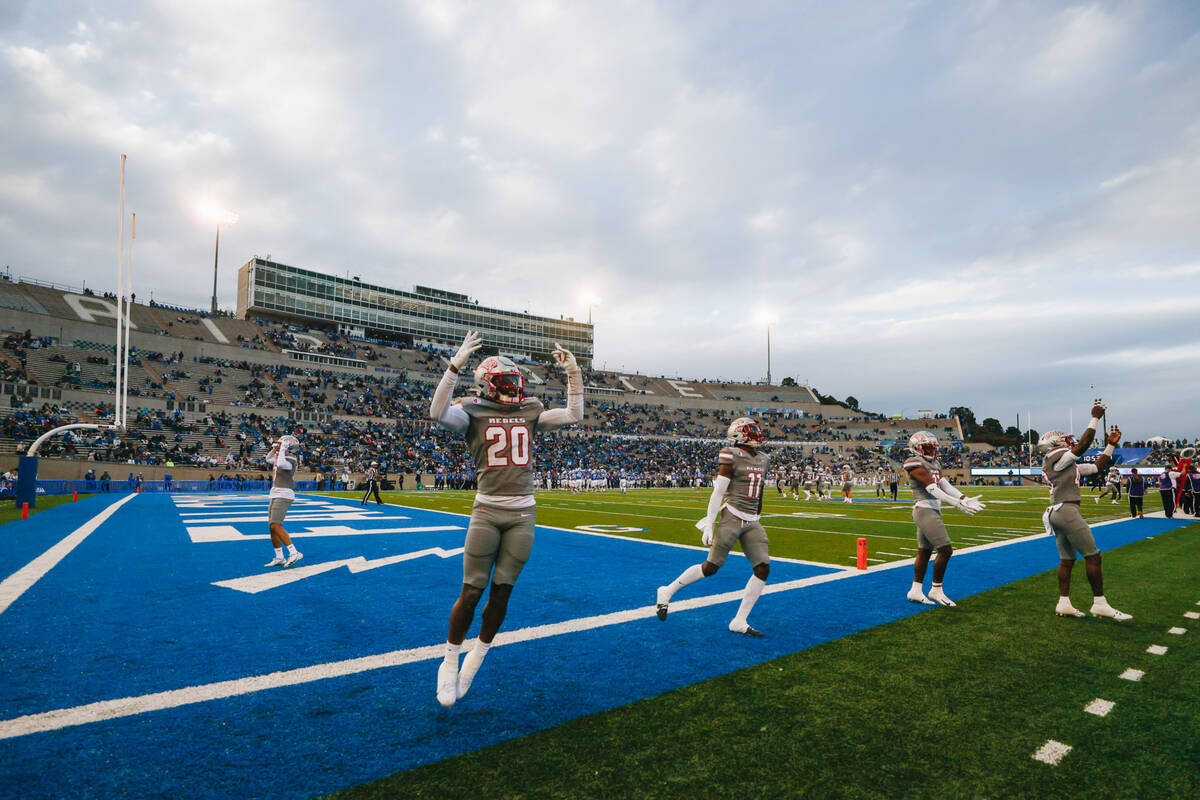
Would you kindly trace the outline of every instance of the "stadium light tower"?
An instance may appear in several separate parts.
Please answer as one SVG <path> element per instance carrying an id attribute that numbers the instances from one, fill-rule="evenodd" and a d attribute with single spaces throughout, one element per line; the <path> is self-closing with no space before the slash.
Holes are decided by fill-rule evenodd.
<path id="1" fill-rule="evenodd" d="M 593 306 L 601 304 L 601 300 L 594 292 L 586 291 L 581 297 L 581 301 L 588 307 L 588 324 L 592 324 L 592 310 Z"/>
<path id="2" fill-rule="evenodd" d="M 760 310 L 757 316 L 760 323 L 764 324 L 766 328 L 767 350 L 767 369 L 766 382 L 768 386 L 772 384 L 771 374 L 770 331 L 771 325 L 777 321 L 777 317 L 775 313 L 769 310 Z"/>
<path id="3" fill-rule="evenodd" d="M 211 311 L 215 314 L 218 308 L 217 301 L 217 280 L 219 253 L 219 244 L 220 228 L 222 224 L 230 225 L 238 223 L 238 215 L 215 205 L 203 205 L 200 213 L 209 221 L 216 224 L 216 238 L 214 254 L 214 273 L 213 292 L 211 304 Z"/>

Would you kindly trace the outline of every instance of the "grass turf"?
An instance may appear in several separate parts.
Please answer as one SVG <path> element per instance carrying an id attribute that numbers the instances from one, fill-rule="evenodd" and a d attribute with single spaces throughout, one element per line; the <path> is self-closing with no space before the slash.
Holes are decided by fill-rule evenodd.
<path id="1" fill-rule="evenodd" d="M 1196 798 L 1200 759 L 1200 688 L 1193 679 L 1200 650 L 1200 626 L 1182 615 L 1200 608 L 1200 525 L 1195 524 L 1106 553 L 1105 576 L 1109 598 L 1135 616 L 1131 623 L 1056 618 L 1051 612 L 1057 585 L 1052 571 L 966 599 L 954 610 L 937 609 L 689 687 L 335 794 L 346 800 L 400 797 L 668 797 L 1009 798 L 1013 797 L 1146 798 Z M 1050 738 L 1074 747 L 1056 768 L 1034 760 L 1031 755 Z M 1082 710 L 1095 697 L 1117 703 L 1108 717 L 1098 718 Z M 1082 574 L 1073 583 L 1076 606 L 1091 606 Z M 1147 671 L 1140 683 L 1117 677 L 1129 667 Z M 1166 656 L 1147 654 L 1150 644 L 1168 645 Z M 1165 632 L 1173 625 L 1190 629 L 1181 637 Z M 631 669 L 652 669 L 654 665 L 631 662 Z"/>
<path id="2" fill-rule="evenodd" d="M 915 527 L 911 517 L 912 501 L 908 489 L 903 489 L 897 502 L 861 502 L 874 499 L 874 489 L 858 489 L 855 502 L 790 500 L 769 487 L 764 496 L 763 523 L 769 536 L 771 555 L 849 567 L 855 564 L 857 538 L 866 537 L 873 564 L 915 556 Z M 570 529 L 582 524 L 626 526 L 645 529 L 627 535 L 659 541 L 700 545 L 700 535 L 693 523 L 705 514 L 710 489 L 652 489 L 574 494 L 561 490 L 538 493 L 537 523 Z M 961 548 L 1043 532 L 1041 517 L 1047 503 L 1045 487 L 972 487 L 968 494 L 982 494 L 988 508 L 973 517 L 948 508 L 943 516 L 956 547 Z M 469 514 L 475 493 L 462 491 L 383 492 L 385 502 Z M 1088 489 L 1081 509 L 1089 522 L 1126 517 L 1128 506 L 1092 502 Z M 1146 499 L 1146 513 L 1162 510 L 1156 495 Z M 335 495 L 356 498 L 362 495 L 344 492 Z"/>

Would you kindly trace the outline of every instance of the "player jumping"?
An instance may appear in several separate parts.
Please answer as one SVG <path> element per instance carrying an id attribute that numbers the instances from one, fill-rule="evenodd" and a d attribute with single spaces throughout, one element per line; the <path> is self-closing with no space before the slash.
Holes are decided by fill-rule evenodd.
<path id="1" fill-rule="evenodd" d="M 437 701 L 449 707 L 466 694 L 506 614 L 508 602 L 516 580 L 530 554 L 534 536 L 536 509 L 533 487 L 532 441 L 534 434 L 578 422 L 583 418 L 583 392 L 581 371 L 573 354 L 556 344 L 553 356 L 567 373 L 567 407 L 546 410 L 538 399 L 524 396 L 524 377 L 515 363 L 504 355 L 485 358 L 474 372 L 476 396 L 452 404 L 451 399 L 461 369 L 482 343 L 477 333 L 469 332 L 439 383 L 431 402 L 430 416 L 445 428 L 465 435 L 467 446 L 477 468 L 477 491 L 464 544 L 462 589 L 451 611 L 445 656 L 438 670 Z M 477 643 L 458 667 L 461 646 L 488 581 L 492 584 L 483 613 Z"/>
<path id="2" fill-rule="evenodd" d="M 759 448 L 765 441 L 765 434 L 755 420 L 744 417 L 732 421 L 726 439 L 728 445 L 718 455 L 718 473 L 714 480 L 706 516 L 696 525 L 702 532 L 702 543 L 710 548 L 706 560 L 687 569 L 669 585 L 657 589 L 657 614 L 660 620 L 666 620 L 670 600 L 678 589 L 717 573 L 735 543 L 739 542 L 754 571 L 745 587 L 739 609 L 728 627 L 731 632 L 759 638 L 763 634 L 748 624 L 748 616 L 765 586 L 769 571 L 768 539 L 760 521 L 763 487 L 769 458 Z"/>

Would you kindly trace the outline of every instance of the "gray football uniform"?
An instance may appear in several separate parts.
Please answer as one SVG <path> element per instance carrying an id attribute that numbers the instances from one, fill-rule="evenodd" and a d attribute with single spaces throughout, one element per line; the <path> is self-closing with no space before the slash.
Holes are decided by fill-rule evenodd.
<path id="1" fill-rule="evenodd" d="M 718 457 L 718 465 L 732 467 L 733 475 L 725 496 L 724 509 L 714 532 L 714 540 L 707 557 L 709 562 L 721 567 L 734 545 L 740 541 L 743 552 L 752 566 L 769 563 L 767 535 L 758 519 L 761 512 L 763 484 L 770 458 L 760 450 L 752 454 L 740 446 L 722 448 Z"/>
<path id="2" fill-rule="evenodd" d="M 273 468 L 272 483 L 272 490 L 283 490 L 291 496 L 271 496 L 268 505 L 268 524 L 282 524 L 284 520 L 288 509 L 294 500 L 295 478 L 295 471 L 298 467 L 299 460 L 296 456 L 285 453 L 285 461 L 291 465 L 291 469 L 280 469 L 277 465 Z"/>
<path id="3" fill-rule="evenodd" d="M 918 546 L 922 549 L 935 549 L 952 544 L 939 509 L 914 504 L 912 515 L 918 531 Z M 908 457 L 903 466 L 908 475 L 913 495 L 915 501 L 937 501 L 927 490 L 925 484 L 915 478 L 912 473 L 918 468 L 924 467 L 936 483 L 941 477 L 940 462 L 928 459 L 917 453 Z"/>
<path id="4" fill-rule="evenodd" d="M 1043 514 L 1043 521 L 1048 531 L 1055 533 L 1060 557 L 1065 560 L 1075 560 L 1077 553 L 1085 558 L 1100 553 L 1089 527 L 1080 512 L 1080 468 L 1073 460 L 1060 470 L 1056 465 L 1069 448 L 1061 447 L 1050 451 L 1045 457 L 1043 463 L 1043 475 L 1050 484 L 1051 507 Z"/>
<path id="5" fill-rule="evenodd" d="M 536 398 L 527 398 L 518 406 L 505 405 L 478 398 L 466 398 L 460 405 L 470 418 L 465 442 L 476 466 L 478 495 L 501 498 L 532 496 L 534 491 L 532 441 L 543 406 Z M 536 505 L 521 508 L 506 508 L 489 505 L 477 496 L 464 544 L 464 584 L 483 589 L 490 579 L 500 585 L 514 584 L 531 553 L 536 519 Z"/>

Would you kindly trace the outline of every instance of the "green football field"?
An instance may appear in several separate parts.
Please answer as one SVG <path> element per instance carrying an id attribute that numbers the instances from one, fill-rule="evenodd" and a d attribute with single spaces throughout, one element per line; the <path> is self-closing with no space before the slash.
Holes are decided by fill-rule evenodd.
<path id="1" fill-rule="evenodd" d="M 867 537 L 870 565 L 914 557 L 916 548 L 911 493 L 903 487 L 896 502 L 878 500 L 870 487 L 855 490 L 855 502 L 847 505 L 838 497 L 833 500 L 793 500 L 768 487 L 764 496 L 763 523 L 769 535 L 771 555 L 847 567 L 855 565 L 857 538 Z M 700 534 L 693 524 L 704 515 L 711 489 L 656 489 L 573 494 L 563 489 L 537 493 L 537 523 L 553 527 L 604 526 L 600 530 L 634 529 L 625 535 L 667 542 L 700 545 Z M 970 496 L 981 494 L 988 508 L 972 517 L 953 509 L 944 509 L 943 516 L 956 548 L 975 546 L 1044 532 L 1040 517 L 1048 501 L 1045 487 L 966 487 Z M 469 513 L 475 493 L 462 491 L 410 491 L 384 493 L 385 501 L 435 510 Z M 1124 501 L 1114 506 L 1107 498 L 1095 504 L 1093 490 L 1085 489 L 1082 510 L 1089 522 L 1127 517 L 1129 508 Z M 1157 493 L 1145 499 L 1146 514 L 1162 510 Z M 359 496 L 352 493 L 335 493 L 341 496 Z"/>
<path id="2" fill-rule="evenodd" d="M 1132 623 L 1057 618 L 1050 610 L 1056 587 L 1053 570 L 979 594 L 954 609 L 923 613 L 697 684 L 345 791 L 339 798 L 448 797 L 527 798 L 633 797 L 758 798 L 1189 798 L 1200 796 L 1200 688 L 1195 676 L 1200 656 L 1200 625 L 1183 615 L 1200 611 L 1200 523 L 1106 552 L 1104 576 L 1114 603 L 1136 615 Z M 850 566 L 858 535 L 868 536 L 873 557 L 890 560 L 910 557 L 913 539 L 908 504 L 795 502 L 771 493 L 765 505 L 773 555 Z M 554 526 L 599 525 L 642 528 L 629 536 L 698 544 L 693 522 L 700 517 L 708 493 L 691 489 L 593 493 L 539 492 L 538 522 Z M 1001 487 L 982 491 L 989 508 L 973 518 L 946 511 L 958 547 L 1038 533 L 1045 489 Z M 469 511 L 470 492 L 384 493 L 387 501 L 449 511 Z M 1127 507 L 1093 502 L 1085 489 L 1084 513 L 1093 521 L 1121 517 Z M 1073 747 L 1056 767 L 1036 760 L 1032 755 L 1050 739 Z M 1097 699 L 1115 704 L 1103 718 L 1083 710 Z M 1076 575 L 1074 599 L 1085 607 L 1086 583 Z M 1145 672 L 1138 682 L 1123 678 L 1130 669 Z M 1147 498 L 1147 513 L 1161 510 L 1156 498 Z M 1168 647 L 1165 656 L 1146 652 L 1153 645 Z M 1188 629 L 1186 636 L 1167 633 L 1173 625 Z M 630 670 L 655 668 L 632 660 Z"/>

